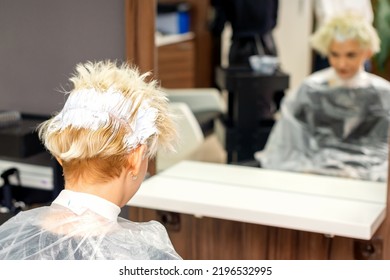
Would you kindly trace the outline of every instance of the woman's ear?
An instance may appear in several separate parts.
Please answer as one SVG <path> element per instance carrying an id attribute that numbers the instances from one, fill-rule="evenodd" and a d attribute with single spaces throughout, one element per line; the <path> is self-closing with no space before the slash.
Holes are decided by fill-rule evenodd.
<path id="1" fill-rule="evenodd" d="M 128 157 L 128 166 L 129 170 L 133 175 L 134 176 L 138 176 L 139 171 L 142 163 L 145 158 L 147 147 L 146 145 L 141 145 L 134 149 Z"/>
<path id="2" fill-rule="evenodd" d="M 371 50 L 367 49 L 366 51 L 365 49 L 365 54 L 366 60 L 372 59 L 370 58 L 373 56 L 373 52 Z"/>

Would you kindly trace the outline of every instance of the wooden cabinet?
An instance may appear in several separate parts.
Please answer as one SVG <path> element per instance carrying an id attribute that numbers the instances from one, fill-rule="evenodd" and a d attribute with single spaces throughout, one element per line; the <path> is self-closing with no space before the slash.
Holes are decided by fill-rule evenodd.
<path id="1" fill-rule="evenodd" d="M 135 221 L 142 221 L 157 220 L 165 225 L 173 245 L 182 258 L 188 260 L 226 260 L 230 259 L 241 260 L 314 260 L 339 259 L 343 260 L 359 258 L 371 258 L 380 259 L 384 257 L 381 251 L 376 254 L 364 256 L 364 252 L 360 256 L 356 256 L 356 252 L 363 252 L 357 247 L 362 247 L 363 251 L 368 248 L 370 242 L 341 237 L 329 237 L 322 234 L 266 226 L 240 222 L 204 217 L 198 218 L 191 215 L 165 212 L 142 208 L 130 207 L 130 220 Z M 179 215 L 175 222 L 179 222 L 179 226 L 171 226 L 165 217 L 172 215 Z"/>
<path id="2" fill-rule="evenodd" d="M 130 219 L 134 221 L 144 221 L 157 220 L 165 225 L 173 245 L 182 258 L 188 260 L 311 260 L 346 260 L 361 259 L 365 260 L 374 259 L 390 259 L 390 245 L 387 238 L 389 231 L 389 219 L 387 219 L 372 240 L 361 240 L 337 236 L 333 237 L 318 233 L 314 233 L 233 221 L 204 217 L 198 218 L 191 215 L 172 213 L 179 216 L 179 226 L 171 227 L 165 218 L 169 213 L 144 208 L 130 207 Z"/>
<path id="3" fill-rule="evenodd" d="M 214 73 L 212 55 L 212 37 L 209 29 L 210 9 L 210 0 L 158 0 L 157 3 L 174 3 L 185 2 L 190 5 L 190 31 L 194 34 L 194 38 L 190 41 L 184 42 L 174 46 L 159 47 L 157 51 L 158 57 L 158 73 L 163 85 L 167 88 L 172 83 L 173 75 L 177 75 L 178 71 L 168 71 L 164 73 L 166 68 L 170 69 L 181 58 L 179 69 L 183 69 L 183 73 L 176 77 L 177 80 L 183 80 L 174 82 L 174 87 L 179 87 L 176 83 L 185 85 L 185 87 L 209 87 L 213 85 Z M 169 56 L 174 56 L 176 61 L 168 61 Z M 190 55 L 191 51 L 192 60 L 185 61 Z M 191 67 L 191 71 L 188 71 L 189 63 L 192 63 Z M 190 82 L 193 85 L 189 86 Z"/>
<path id="4" fill-rule="evenodd" d="M 193 88 L 196 86 L 195 79 L 195 44 L 193 39 L 180 42 L 159 46 L 157 49 L 157 58 L 158 78 L 161 82 L 161 85 L 166 88 Z"/>

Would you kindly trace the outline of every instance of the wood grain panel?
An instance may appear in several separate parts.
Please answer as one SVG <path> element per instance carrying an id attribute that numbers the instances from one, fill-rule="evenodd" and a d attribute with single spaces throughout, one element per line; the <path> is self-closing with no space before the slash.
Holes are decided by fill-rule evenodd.
<path id="1" fill-rule="evenodd" d="M 126 26 L 125 30 L 126 44 L 126 54 L 127 60 L 135 64 L 140 68 L 141 72 L 146 72 L 153 71 L 156 67 L 155 29 L 156 7 L 156 0 L 125 0 L 125 22 Z"/>
<path id="2" fill-rule="evenodd" d="M 139 68 L 142 73 L 147 72 L 156 72 L 157 62 L 156 63 L 155 29 L 156 7 L 157 3 L 156 0 L 125 0 L 124 4 L 125 22 L 126 61 L 134 64 Z M 156 164 L 154 159 L 149 161 L 148 169 L 148 173 L 152 175 L 156 174 Z"/>
<path id="3" fill-rule="evenodd" d="M 377 238 L 373 241 L 364 241 L 341 237 L 329 237 L 319 233 L 313 233 L 232 221 L 210 218 L 197 218 L 191 215 L 180 214 L 180 226 L 178 230 L 165 225 L 172 242 L 176 250 L 184 259 L 203 260 L 224 260 L 228 259 L 239 260 L 321 260 L 331 259 L 336 260 L 369 259 L 376 259 L 380 256 L 386 259 L 384 249 L 378 243 Z M 130 219 L 136 221 L 145 221 L 156 220 L 165 223 L 160 219 L 157 210 L 130 207 Z M 371 244 L 372 242 L 377 253 L 372 254 L 366 250 L 365 244 Z M 362 245 L 363 250 L 355 244 Z"/>
<path id="4" fill-rule="evenodd" d="M 217 219 L 207 218 L 197 219 L 196 235 L 196 243 L 197 247 L 196 258 L 201 260 L 208 259 L 217 259 L 221 260 L 232 259 L 242 259 L 244 254 L 242 245 L 243 239 L 242 223 Z"/>
<path id="5" fill-rule="evenodd" d="M 194 44 L 196 52 L 193 70 L 194 74 L 194 87 L 209 87 L 213 85 L 214 73 L 212 55 L 212 40 L 211 33 L 209 29 L 210 23 L 209 21 L 210 17 L 210 0 L 157 0 L 161 3 L 172 3 L 185 2 L 189 3 L 191 7 L 190 12 L 190 30 L 195 33 Z"/>
<path id="6" fill-rule="evenodd" d="M 388 178 L 387 184 L 387 200 L 386 217 L 382 224 L 375 235 L 374 234 L 373 240 L 374 238 L 379 246 L 378 240 L 379 240 L 383 243 L 379 245 L 382 247 L 383 248 L 380 248 L 382 254 L 381 259 L 390 260 L 390 206 L 389 208 L 390 200 L 390 190 L 389 192 L 390 185 L 389 180 Z M 388 167 L 388 177 L 389 179 L 390 177 L 390 164 Z M 389 147 L 390 145 L 390 137 L 389 139 Z M 390 159 L 390 155 L 389 153 L 389 157 L 388 162 Z M 390 135 L 390 130 L 389 133 Z"/>
<path id="7" fill-rule="evenodd" d="M 242 252 L 244 252 L 241 259 L 250 260 L 260 260 L 267 259 L 268 252 L 269 248 L 268 239 L 268 227 L 265 226 L 246 223 L 242 223 L 243 230 L 242 239 L 243 237 Z"/>
<path id="8" fill-rule="evenodd" d="M 318 260 L 324 260 L 329 258 L 329 253 L 331 249 L 332 241 L 333 239 L 322 234 L 316 233 L 304 232 L 300 231 L 298 234 L 296 248 L 296 259 L 307 260 L 313 259 Z"/>
<path id="9" fill-rule="evenodd" d="M 195 87 L 195 55 L 194 40 L 188 41 L 172 44 L 159 47 L 157 52 L 158 60 L 158 77 L 161 82 L 161 86 L 168 88 L 191 88 Z"/>

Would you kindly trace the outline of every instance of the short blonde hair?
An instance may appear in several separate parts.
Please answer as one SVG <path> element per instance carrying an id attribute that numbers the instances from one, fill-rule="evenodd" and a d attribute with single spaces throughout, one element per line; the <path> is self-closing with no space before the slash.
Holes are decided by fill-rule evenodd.
<path id="1" fill-rule="evenodd" d="M 380 51 L 380 40 L 374 27 L 358 13 L 349 12 L 341 14 L 334 17 L 328 21 L 313 34 L 310 39 L 311 47 L 323 56 L 328 56 L 330 45 L 333 40 L 346 40 L 350 39 L 355 40 L 359 43 L 362 48 L 370 50 L 374 54 Z"/>
<path id="2" fill-rule="evenodd" d="M 82 177 L 86 178 L 93 173 L 95 180 L 91 179 L 92 183 L 101 180 L 106 181 L 111 178 L 119 176 L 131 151 L 124 141 L 124 137 L 129 134 L 128 124 L 136 121 L 138 107 L 126 109 L 128 113 L 127 123 L 111 117 L 106 124 L 93 129 L 68 125 L 59 129 L 53 129 L 54 123 L 59 121 L 54 116 L 40 125 L 38 129 L 40 138 L 50 153 L 62 162 L 65 176 L 71 176 L 75 179 Z M 150 73 L 140 74 L 137 68 L 126 63 L 122 63 L 118 66 L 116 62 L 106 61 L 99 62 L 88 62 L 84 64 L 78 64 L 74 73 L 70 80 L 73 84 L 73 88 L 69 94 L 77 95 L 84 90 L 95 90 L 101 94 L 106 94 L 113 88 L 123 96 L 125 100 L 130 100 L 135 107 L 144 102 L 157 112 L 154 124 L 156 132 L 148 137 L 145 142 L 147 146 L 147 157 L 152 157 L 156 154 L 158 147 L 171 149 L 176 136 L 176 132 L 173 121 L 168 110 L 168 100 L 165 94 L 161 91 L 157 81 L 149 78 Z M 97 112 L 89 112 L 92 114 Z"/>

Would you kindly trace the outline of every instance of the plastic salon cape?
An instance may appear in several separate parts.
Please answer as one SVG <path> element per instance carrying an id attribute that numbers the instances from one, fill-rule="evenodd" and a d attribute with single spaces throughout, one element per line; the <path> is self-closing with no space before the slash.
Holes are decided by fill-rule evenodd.
<path id="1" fill-rule="evenodd" d="M 352 79 L 345 81 L 340 79 L 332 68 L 327 68 L 310 75 L 298 90 L 288 95 L 283 102 L 281 113 L 281 117 L 276 123 L 271 132 L 264 150 L 256 152 L 254 156 L 263 168 L 303 172 L 346 177 L 350 178 L 374 181 L 386 181 L 387 175 L 388 134 L 390 99 L 390 83 L 379 77 L 361 70 Z"/>
<path id="2" fill-rule="evenodd" d="M 155 221 L 143 223 L 137 223 L 118 217 L 120 211 L 119 207 L 101 198 L 91 195 L 67 190 L 63 190 L 51 205 L 21 212 L 0 226 L 0 259 L 19 259 L 68 260 L 81 259 L 85 260 L 106 259 L 124 260 L 137 259 L 145 260 L 150 259 L 182 259 L 174 250 L 164 226 Z"/>

